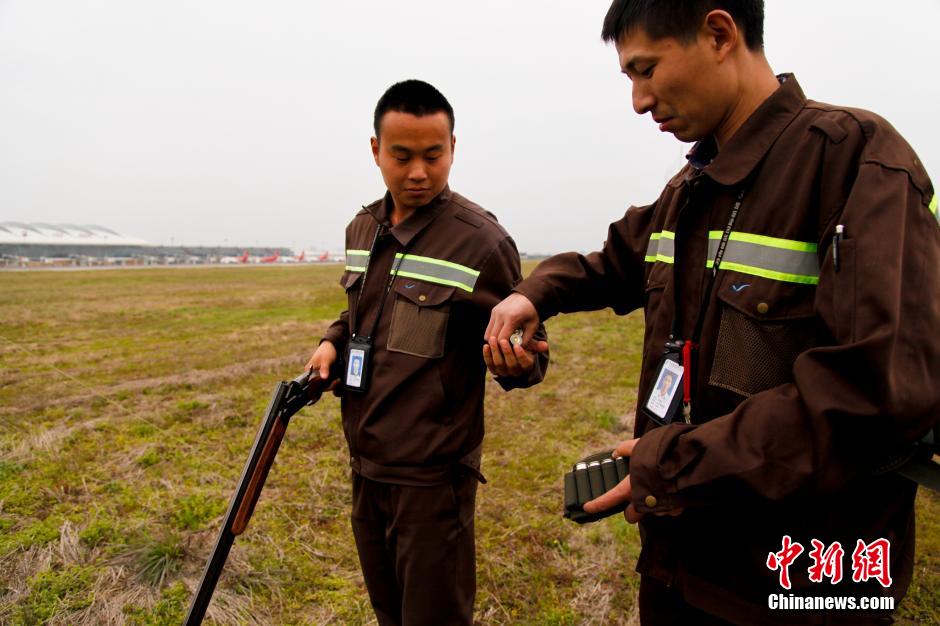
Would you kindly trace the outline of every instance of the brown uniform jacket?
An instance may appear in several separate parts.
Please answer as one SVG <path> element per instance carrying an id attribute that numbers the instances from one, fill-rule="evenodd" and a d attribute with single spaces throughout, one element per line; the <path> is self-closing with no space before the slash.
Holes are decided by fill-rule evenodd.
<path id="1" fill-rule="evenodd" d="M 768 593 L 787 593 L 766 564 L 769 552 L 779 552 L 784 534 L 803 545 L 805 552 L 789 569 L 795 595 L 903 595 L 910 581 L 914 548 L 913 517 L 914 484 L 895 475 L 870 476 L 874 460 L 923 435 L 940 415 L 940 344 L 933 338 L 940 325 L 940 232 L 933 186 L 913 150 L 886 121 L 871 113 L 807 100 L 794 77 L 784 75 L 781 87 L 756 111 L 718 153 L 710 140 L 694 146 L 687 165 L 669 182 L 654 205 L 630 208 L 622 219 L 612 224 L 603 250 L 584 256 L 569 252 L 544 261 L 516 290 L 533 300 L 543 320 L 556 313 L 612 307 L 620 314 L 643 307 L 646 325 L 635 434 L 641 437 L 630 463 L 634 506 L 644 513 L 687 507 L 678 518 L 646 516 L 640 526 L 644 540 L 637 570 L 681 589 L 689 603 L 739 623 L 818 623 L 820 615 L 766 610 Z M 706 276 L 741 186 L 746 192 L 704 315 L 702 336 L 692 375 L 692 421 L 658 428 L 640 409 L 648 397 L 675 315 L 675 290 L 679 288 L 681 338 L 689 338 L 700 311 Z M 891 541 L 892 587 L 852 583 L 852 554 L 859 538 L 869 543 L 883 536 Z M 840 585 L 809 583 L 811 540 L 842 543 L 845 577 Z M 836 270 L 831 242 L 838 224 L 845 226 Z"/>
<path id="2" fill-rule="evenodd" d="M 323 337 L 333 343 L 341 354 L 351 333 L 373 337 L 371 377 L 367 393 L 345 392 L 342 399 L 343 424 L 354 470 L 368 478 L 383 482 L 418 485 L 446 482 L 458 462 L 478 469 L 479 449 L 484 435 L 483 406 L 486 367 L 482 358 L 482 339 L 492 307 L 508 295 L 521 278 L 519 256 L 514 243 L 492 214 L 447 187 L 437 198 L 394 227 L 390 227 L 390 195 L 363 208 L 346 228 L 347 266 L 340 282 L 348 292 L 348 307 Z M 505 389 L 530 386 L 542 380 L 549 359 L 544 353 L 530 373 L 519 378 L 497 378 Z M 393 272 L 397 272 L 374 330 L 370 331 Z M 382 224 L 384 233 L 375 240 L 378 225 Z"/>

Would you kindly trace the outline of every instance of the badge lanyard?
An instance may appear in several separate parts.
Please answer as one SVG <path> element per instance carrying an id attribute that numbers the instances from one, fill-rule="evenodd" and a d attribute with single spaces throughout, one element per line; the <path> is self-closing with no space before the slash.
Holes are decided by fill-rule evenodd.
<path id="1" fill-rule="evenodd" d="M 377 227 L 363 273 L 361 285 L 357 294 L 355 308 L 351 313 L 352 319 L 352 332 L 345 351 L 345 366 L 344 385 L 347 390 L 363 393 L 367 391 L 371 372 L 372 336 L 378 324 L 392 285 L 397 276 L 408 246 L 404 247 L 390 273 L 390 277 L 380 297 L 377 311 L 368 332 L 365 336 L 360 336 L 355 332 L 358 327 L 357 319 L 362 295 L 365 289 L 368 272 L 371 261 L 375 253 L 377 242 L 385 227 L 380 223 Z"/>
<path id="2" fill-rule="evenodd" d="M 690 340 L 677 340 L 680 330 L 680 298 L 677 271 L 679 263 L 678 227 L 673 264 L 673 283 L 675 305 L 672 329 L 666 346 L 667 352 L 681 351 L 681 358 L 684 371 L 683 380 L 683 415 L 687 424 L 691 419 L 691 397 L 692 351 L 697 348 L 703 327 L 706 312 L 710 303 L 710 298 L 721 262 L 724 256 L 730 236 L 745 194 L 745 188 L 742 187 L 732 208 L 730 217 L 722 236 L 707 281 L 695 326 Z"/>
<path id="3" fill-rule="evenodd" d="M 362 278 L 362 284 L 357 294 L 356 302 L 356 306 L 352 314 L 352 336 L 356 338 L 357 320 L 361 298 L 364 291 L 369 268 L 372 260 L 379 237 L 383 234 L 384 226 L 380 223 L 377 227 L 370 249 L 369 257 L 366 263 Z M 374 332 L 384 308 L 385 302 L 392 285 L 397 275 L 404 258 L 405 249 L 403 249 L 401 257 L 399 257 L 390 274 L 390 278 L 385 288 L 379 303 L 379 308 L 367 334 L 366 337 L 370 339 Z"/>

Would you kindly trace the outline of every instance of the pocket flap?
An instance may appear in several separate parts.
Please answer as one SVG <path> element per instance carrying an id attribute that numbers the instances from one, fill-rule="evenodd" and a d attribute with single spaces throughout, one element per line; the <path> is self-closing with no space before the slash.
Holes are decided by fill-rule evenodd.
<path id="1" fill-rule="evenodd" d="M 452 298 L 456 287 L 436 285 L 413 279 L 399 277 L 393 286 L 394 291 L 399 295 L 419 306 L 434 306 L 442 304 L 446 302 Z"/>
<path id="2" fill-rule="evenodd" d="M 345 271 L 341 277 L 339 282 L 347 291 L 352 288 L 359 279 L 363 276 L 363 272 L 357 272 Z"/>
<path id="3" fill-rule="evenodd" d="M 664 289 L 671 277 L 673 265 L 665 263 L 658 262 L 653 263 L 646 280 L 646 291 L 650 291 L 658 289 Z"/>
<path id="4" fill-rule="evenodd" d="M 768 321 L 805 318 L 814 316 L 816 286 L 779 281 L 734 273 L 726 273 L 716 282 L 717 298 L 726 305 L 751 318 Z"/>

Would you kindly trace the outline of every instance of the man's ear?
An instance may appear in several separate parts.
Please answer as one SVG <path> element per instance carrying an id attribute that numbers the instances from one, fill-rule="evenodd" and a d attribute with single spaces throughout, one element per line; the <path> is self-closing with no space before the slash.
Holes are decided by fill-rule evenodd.
<path id="1" fill-rule="evenodd" d="M 456 142 L 456 136 L 452 134 L 451 137 L 451 151 L 452 161 L 453 159 Z"/>
<path id="2" fill-rule="evenodd" d="M 727 11 L 716 9 L 708 13 L 705 17 L 702 24 L 702 33 L 707 39 L 709 46 L 718 56 L 718 62 L 723 61 L 738 45 L 741 34 L 732 16 Z"/>
<path id="3" fill-rule="evenodd" d="M 371 148 L 372 152 L 376 165 L 380 164 L 379 163 L 379 141 L 377 137 L 373 136 L 370 140 Z"/>

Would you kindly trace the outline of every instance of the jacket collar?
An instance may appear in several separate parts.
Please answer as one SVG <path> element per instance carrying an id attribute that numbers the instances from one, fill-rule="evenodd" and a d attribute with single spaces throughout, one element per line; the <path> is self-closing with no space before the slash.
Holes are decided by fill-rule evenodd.
<path id="1" fill-rule="evenodd" d="M 381 201 L 363 208 L 374 217 L 379 224 L 384 225 L 403 247 L 407 247 L 414 238 L 424 230 L 449 203 L 453 194 L 447 184 L 442 191 L 428 204 L 418 208 L 406 219 L 392 228 L 390 218 L 393 205 L 393 200 L 388 190 Z"/>
<path id="2" fill-rule="evenodd" d="M 687 155 L 690 165 L 696 170 L 700 170 L 721 185 L 730 186 L 739 184 L 755 169 L 772 145 L 805 105 L 806 97 L 796 79 L 791 73 L 778 76 L 781 86 L 763 102 L 718 152 L 713 137 L 697 142 Z"/>

